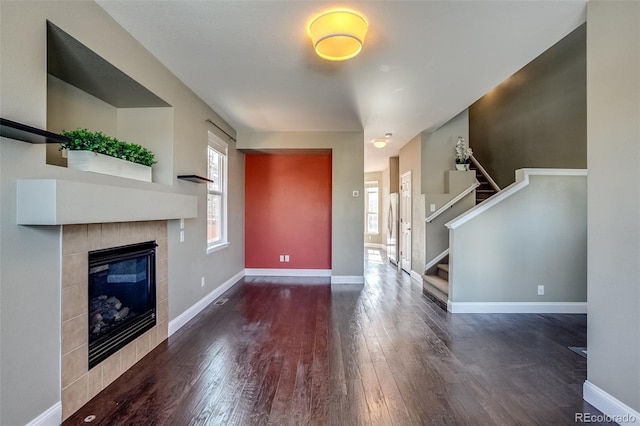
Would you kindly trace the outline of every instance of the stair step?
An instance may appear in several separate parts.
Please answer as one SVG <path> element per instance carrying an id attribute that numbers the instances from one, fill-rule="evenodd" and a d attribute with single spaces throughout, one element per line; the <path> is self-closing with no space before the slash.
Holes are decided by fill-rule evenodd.
<path id="1" fill-rule="evenodd" d="M 448 281 L 449 275 L 449 266 L 450 265 L 442 263 L 444 264 L 438 264 L 437 267 L 437 275 L 442 278 Z"/>
<path id="2" fill-rule="evenodd" d="M 436 275 L 423 275 L 423 280 L 443 293 L 448 295 L 449 285 L 448 281 Z"/>

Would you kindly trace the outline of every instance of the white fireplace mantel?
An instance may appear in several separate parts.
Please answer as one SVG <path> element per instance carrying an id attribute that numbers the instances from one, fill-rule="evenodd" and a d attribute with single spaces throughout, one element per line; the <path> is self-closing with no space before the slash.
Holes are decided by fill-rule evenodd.
<path id="1" fill-rule="evenodd" d="M 197 217 L 197 197 L 173 192 L 121 187 L 74 181 L 54 179 L 18 179 L 17 184 L 17 225 L 55 225 L 162 220 Z"/>

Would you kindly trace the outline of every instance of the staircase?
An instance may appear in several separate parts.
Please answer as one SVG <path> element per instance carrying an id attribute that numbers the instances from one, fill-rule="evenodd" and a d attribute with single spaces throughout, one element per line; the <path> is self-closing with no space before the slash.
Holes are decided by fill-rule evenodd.
<path id="1" fill-rule="evenodd" d="M 489 182 L 482 172 L 478 169 L 476 165 L 472 162 L 470 165 L 469 169 L 474 171 L 476 175 L 476 179 L 481 184 L 476 189 L 476 205 L 480 203 L 497 193 L 497 192 Z"/>
<path id="2" fill-rule="evenodd" d="M 422 276 L 423 280 L 423 294 L 435 302 L 446 311 L 449 298 L 449 260 L 448 249 L 426 264 L 426 269 Z M 478 205 L 498 192 L 500 189 L 496 182 L 491 178 L 475 157 L 471 156 L 471 162 L 468 169 L 475 171 L 475 178 L 479 185 L 475 189 L 476 197 L 475 204 Z"/>
<path id="3" fill-rule="evenodd" d="M 427 296 L 445 310 L 447 310 L 447 305 L 449 289 L 448 275 L 449 269 L 449 263 L 439 263 L 436 270 L 433 275 L 427 274 L 428 270 L 423 276 L 423 294 Z"/>

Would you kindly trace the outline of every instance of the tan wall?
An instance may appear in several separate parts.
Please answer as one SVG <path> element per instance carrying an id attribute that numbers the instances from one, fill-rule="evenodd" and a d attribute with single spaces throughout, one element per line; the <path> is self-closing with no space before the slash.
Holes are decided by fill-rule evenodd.
<path id="1" fill-rule="evenodd" d="M 399 157 L 389 157 L 389 185 L 390 193 L 399 193 L 399 178 L 400 174 L 399 171 Z"/>

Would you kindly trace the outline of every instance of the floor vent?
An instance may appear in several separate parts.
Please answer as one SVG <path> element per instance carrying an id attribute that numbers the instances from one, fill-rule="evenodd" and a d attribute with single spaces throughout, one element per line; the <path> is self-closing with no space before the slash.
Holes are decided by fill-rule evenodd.
<path id="1" fill-rule="evenodd" d="M 219 299 L 214 302 L 215 305 L 221 305 L 225 304 L 228 300 L 229 299 L 223 298 L 221 299 Z"/>

